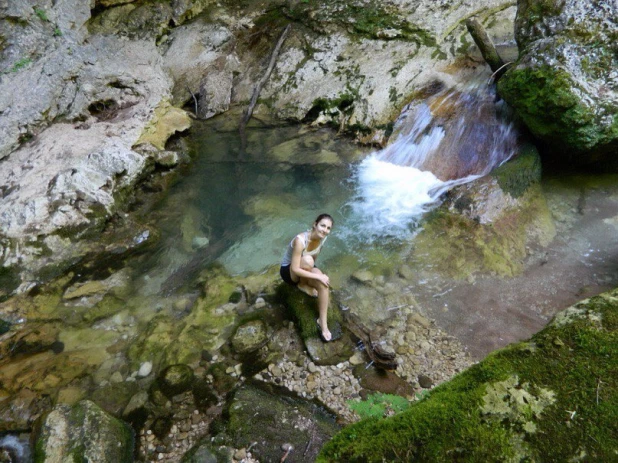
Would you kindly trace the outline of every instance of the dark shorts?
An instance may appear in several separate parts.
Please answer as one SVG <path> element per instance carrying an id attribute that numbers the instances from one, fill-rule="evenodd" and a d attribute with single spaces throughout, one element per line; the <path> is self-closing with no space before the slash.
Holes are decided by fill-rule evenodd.
<path id="1" fill-rule="evenodd" d="M 298 282 L 294 282 L 292 279 L 291 274 L 290 265 L 285 265 L 287 266 L 281 266 L 280 269 L 280 274 L 283 281 L 289 284 L 294 286 L 298 285 Z"/>

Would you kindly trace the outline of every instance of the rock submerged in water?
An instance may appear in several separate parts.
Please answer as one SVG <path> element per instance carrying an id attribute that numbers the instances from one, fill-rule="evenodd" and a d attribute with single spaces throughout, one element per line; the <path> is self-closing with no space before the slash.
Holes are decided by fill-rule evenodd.
<path id="1" fill-rule="evenodd" d="M 251 451 L 253 456 L 260 461 L 269 462 L 280 461 L 286 452 L 281 446 L 286 443 L 296 449 L 304 449 L 303 460 L 299 456 L 291 461 L 314 461 L 319 449 L 332 435 L 340 429 L 333 416 L 305 401 L 289 397 L 284 397 L 274 386 L 271 392 L 249 386 L 243 386 L 236 391 L 228 407 L 229 419 L 222 432 L 213 441 L 243 449 L 248 443 L 256 442 Z"/>
<path id="2" fill-rule="evenodd" d="M 187 365 L 181 364 L 176 365 L 171 365 L 161 372 L 157 380 L 158 387 L 170 399 L 174 396 L 182 393 L 190 389 L 193 385 L 195 378 L 195 376 L 192 368 Z"/>
<path id="3" fill-rule="evenodd" d="M 231 340 L 232 346 L 235 352 L 242 354 L 252 352 L 265 345 L 268 341 L 267 328 L 263 321 L 259 320 L 254 320 L 238 327 Z"/>
<path id="4" fill-rule="evenodd" d="M 106 413 L 94 403 L 86 400 L 80 402 L 73 407 L 59 405 L 46 415 L 35 432 L 36 436 L 36 444 L 34 450 L 34 461 L 73 461 L 73 455 L 79 455 L 84 461 L 99 462 L 107 462 L 128 463 L 133 462 L 134 434 L 128 425 Z"/>

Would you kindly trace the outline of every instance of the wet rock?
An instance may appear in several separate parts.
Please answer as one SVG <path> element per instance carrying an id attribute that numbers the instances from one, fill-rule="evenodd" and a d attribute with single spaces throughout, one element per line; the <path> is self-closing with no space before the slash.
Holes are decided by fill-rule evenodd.
<path id="1" fill-rule="evenodd" d="M 74 405 L 84 398 L 86 394 L 86 391 L 78 387 L 68 387 L 60 390 L 58 392 L 55 403 L 58 404 L 63 404 L 71 406 Z"/>
<path id="2" fill-rule="evenodd" d="M 420 326 L 426 329 L 431 327 L 431 321 L 422 315 L 418 313 L 414 313 L 409 315 L 407 319 L 407 321 L 408 325 L 415 324 Z"/>
<path id="3" fill-rule="evenodd" d="M 183 456 L 181 463 L 233 463 L 233 453 L 232 449 L 222 446 L 217 446 L 209 442 L 209 439 L 197 444 Z"/>
<path id="4" fill-rule="evenodd" d="M 418 378 L 418 382 L 420 386 L 426 389 L 432 388 L 434 383 L 433 383 L 432 379 L 425 375 L 419 375 Z"/>
<path id="5" fill-rule="evenodd" d="M 127 406 L 131 398 L 137 393 L 139 386 L 134 382 L 121 382 L 117 383 L 113 383 L 96 389 L 91 396 L 90 399 L 105 411 L 115 416 L 121 416 L 122 412 Z"/>
<path id="6" fill-rule="evenodd" d="M 213 390 L 212 386 L 206 382 L 202 380 L 198 380 L 193 387 L 193 395 L 197 409 L 204 412 L 210 407 L 217 404 L 218 399 Z"/>
<path id="7" fill-rule="evenodd" d="M 366 270 L 361 270 L 354 272 L 352 275 L 352 279 L 358 282 L 365 284 L 369 284 L 374 280 L 374 276 L 370 271 Z"/>
<path id="8" fill-rule="evenodd" d="M 231 340 L 233 349 L 238 353 L 246 353 L 254 351 L 265 345 L 268 341 L 267 328 L 263 321 L 259 320 L 254 320 L 238 327 Z"/>
<path id="9" fill-rule="evenodd" d="M 34 460 L 57 461 L 66 461 L 71 460 L 76 452 L 91 461 L 114 461 L 120 463 L 128 463 L 133 461 L 133 448 L 134 444 L 132 431 L 127 424 L 109 415 L 92 402 L 88 401 L 82 401 L 72 407 L 58 405 L 45 417 L 35 431 L 36 441 L 34 452 Z"/>
<path id="10" fill-rule="evenodd" d="M 360 383 L 363 388 L 378 392 L 390 394 L 400 395 L 404 397 L 409 396 L 413 396 L 415 391 L 412 385 L 392 372 L 379 369 L 373 367 L 367 368 L 363 365 L 358 365 L 354 370 L 354 375 L 359 378 Z"/>
<path id="11" fill-rule="evenodd" d="M 309 338 L 305 340 L 305 344 L 308 354 L 316 365 L 335 365 L 349 359 L 354 350 L 353 344 L 347 335 L 343 335 L 340 339 L 329 342 L 324 342 L 318 338 Z"/>
<path id="12" fill-rule="evenodd" d="M 77 298 L 93 296 L 93 295 L 101 293 L 107 290 L 106 285 L 100 281 L 88 281 L 90 282 L 78 283 L 68 288 L 65 292 L 63 297 L 68 300 Z"/>
<path id="13" fill-rule="evenodd" d="M 288 443 L 298 449 L 306 449 L 305 461 L 314 461 L 318 451 L 322 446 L 338 428 L 332 417 L 314 406 L 301 400 L 281 396 L 275 391 L 269 392 L 248 386 L 244 386 L 237 390 L 227 407 L 229 418 L 224 425 L 224 432 L 216 437 L 237 448 L 244 448 L 247 442 L 258 442 L 251 450 L 252 456 L 261 461 L 280 461 L 285 452 L 281 449 L 282 443 Z M 309 436 L 314 436 L 308 445 Z"/>
<path id="14" fill-rule="evenodd" d="M 147 377 L 152 371 L 153 366 L 152 362 L 145 362 L 141 364 L 139 369 L 137 373 L 137 376 L 143 378 L 143 377 Z"/>
<path id="15" fill-rule="evenodd" d="M 169 398 L 182 393 L 190 389 L 193 385 L 195 378 L 194 373 L 192 368 L 186 365 L 179 364 L 177 365 L 172 365 L 164 369 L 158 377 L 157 379 L 157 383 L 162 392 Z"/>
<path id="16" fill-rule="evenodd" d="M 42 397 L 29 390 L 23 390 L 11 397 L 4 397 L 0 404 L 0 433 L 30 429 L 35 421 L 44 413 L 50 409 L 52 405 L 49 397 Z"/>

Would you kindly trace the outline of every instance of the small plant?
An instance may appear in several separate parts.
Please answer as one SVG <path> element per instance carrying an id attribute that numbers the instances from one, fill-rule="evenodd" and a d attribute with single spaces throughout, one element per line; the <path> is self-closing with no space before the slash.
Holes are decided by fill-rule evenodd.
<path id="1" fill-rule="evenodd" d="M 35 13 L 42 21 L 46 21 L 47 23 L 48 19 L 47 14 L 45 10 L 39 7 L 34 7 L 34 11 Z"/>
<path id="2" fill-rule="evenodd" d="M 32 62 L 30 58 L 21 58 L 21 59 L 14 63 L 14 64 L 10 69 L 8 72 L 13 73 L 17 72 L 22 69 L 28 66 Z"/>
<path id="3" fill-rule="evenodd" d="M 368 396 L 366 400 L 359 401 L 351 400 L 347 402 L 350 409 L 358 414 L 362 419 L 372 417 L 383 418 L 381 417 L 390 416 L 405 410 L 409 407 L 410 403 L 406 398 L 397 395 L 389 394 L 376 393 Z"/>
<path id="4" fill-rule="evenodd" d="M 59 27 L 55 27 L 53 34 L 53 36 L 58 37 L 62 36 L 63 34 Z"/>

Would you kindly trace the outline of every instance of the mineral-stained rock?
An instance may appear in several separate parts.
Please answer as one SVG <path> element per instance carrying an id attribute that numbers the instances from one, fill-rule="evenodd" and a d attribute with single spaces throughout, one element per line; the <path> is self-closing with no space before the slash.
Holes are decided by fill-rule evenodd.
<path id="1" fill-rule="evenodd" d="M 34 461 L 73 461 L 73 455 L 77 454 L 86 461 L 102 463 L 112 461 L 120 463 L 128 463 L 133 461 L 134 436 L 131 429 L 127 424 L 107 414 L 91 401 L 82 401 L 72 407 L 58 405 L 44 418 L 35 432 L 37 442 L 34 451 Z"/>

